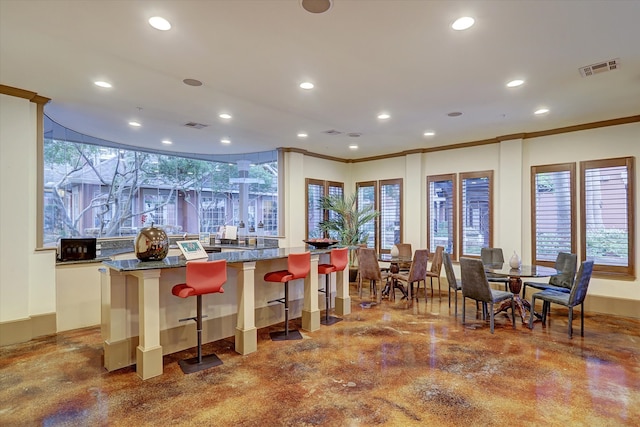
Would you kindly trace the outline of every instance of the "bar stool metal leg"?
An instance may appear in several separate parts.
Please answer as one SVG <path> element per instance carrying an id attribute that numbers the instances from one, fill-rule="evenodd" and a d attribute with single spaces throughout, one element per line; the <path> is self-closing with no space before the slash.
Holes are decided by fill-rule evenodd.
<path id="1" fill-rule="evenodd" d="M 342 318 L 331 316 L 329 314 L 331 307 L 331 301 L 330 297 L 331 291 L 329 276 L 329 274 L 325 274 L 325 298 L 326 302 L 325 307 L 325 317 L 321 320 L 321 324 L 329 326 L 343 320 Z"/>

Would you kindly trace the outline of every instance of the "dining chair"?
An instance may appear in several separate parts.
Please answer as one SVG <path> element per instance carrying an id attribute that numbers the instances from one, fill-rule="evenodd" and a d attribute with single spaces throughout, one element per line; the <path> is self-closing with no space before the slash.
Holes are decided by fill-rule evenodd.
<path id="1" fill-rule="evenodd" d="M 430 270 L 426 272 L 426 277 L 430 278 L 431 290 L 431 295 L 433 298 L 433 279 L 436 278 L 438 282 L 439 296 L 441 299 L 441 289 L 440 278 L 444 248 L 443 246 L 437 246 L 435 251 Z M 425 287 L 425 300 L 426 298 L 426 285 Z"/>
<path id="2" fill-rule="evenodd" d="M 490 317 L 490 330 L 493 335 L 494 331 L 494 304 L 506 300 L 511 299 L 512 322 L 514 330 L 516 328 L 515 317 L 515 307 L 514 296 L 511 292 L 492 289 L 487 279 L 482 261 L 478 259 L 466 258 L 460 258 L 461 272 L 461 283 L 463 300 L 462 301 L 462 324 L 465 325 L 465 299 L 468 298 L 487 304 Z"/>
<path id="3" fill-rule="evenodd" d="M 426 277 L 428 262 L 429 251 L 426 249 L 415 250 L 410 267 L 409 273 L 399 272 L 391 275 L 392 281 L 400 281 L 405 282 L 411 299 L 415 296 L 417 301 L 417 289 L 414 295 L 413 288 L 413 284 L 417 282 L 419 289 L 419 284 L 422 280 L 426 282 Z M 392 288 L 390 295 L 390 299 L 395 299 L 395 284 L 392 284 Z M 425 300 L 426 298 L 426 290 L 425 292 Z"/>
<path id="4" fill-rule="evenodd" d="M 551 289 L 560 292 L 569 293 L 573 285 L 576 273 L 577 261 L 577 255 L 563 252 L 559 252 L 556 259 L 554 268 L 560 273 L 558 275 L 550 277 L 548 283 L 532 282 L 523 282 L 522 297 L 525 298 L 527 286 L 541 290 Z"/>
<path id="5" fill-rule="evenodd" d="M 504 257 L 503 252 L 501 248 L 488 248 L 484 247 L 486 248 L 481 248 L 481 257 L 483 264 L 487 265 L 492 264 L 504 264 Z M 487 278 L 489 282 L 494 283 L 502 283 L 505 287 L 505 291 L 509 291 L 509 277 L 504 277 L 498 276 L 491 273 L 487 273 Z"/>
<path id="6" fill-rule="evenodd" d="M 413 255 L 412 250 L 412 245 L 409 243 L 398 243 L 394 246 L 396 246 L 398 250 L 398 257 L 402 258 L 411 259 Z M 400 271 L 409 271 L 411 267 L 411 262 L 399 262 L 398 265 Z"/>
<path id="7" fill-rule="evenodd" d="M 572 338 L 573 307 L 580 305 L 581 323 L 581 336 L 584 336 L 584 303 L 593 269 L 594 261 L 583 261 L 577 275 L 572 287 L 570 293 L 549 289 L 533 294 L 531 306 L 534 307 L 536 299 L 543 300 L 542 323 L 545 326 L 548 313 L 550 308 L 550 304 L 553 303 L 564 306 L 568 308 L 568 337 Z M 529 328 L 533 330 L 533 325 L 534 315 L 529 317 Z"/>
<path id="8" fill-rule="evenodd" d="M 375 249 L 369 248 L 361 248 L 363 247 L 357 249 L 358 271 L 359 269 L 358 280 L 358 291 L 359 297 L 362 297 L 362 282 L 365 280 L 369 280 L 370 284 L 370 295 L 376 296 L 378 295 L 376 282 L 381 282 L 384 280 L 388 280 L 391 274 L 386 271 L 381 271 L 377 258 Z"/>
<path id="9" fill-rule="evenodd" d="M 446 276 L 449 287 L 448 295 L 449 305 L 449 309 L 451 305 L 451 292 L 453 289 L 455 300 L 455 315 L 457 318 L 457 295 L 459 290 L 460 292 L 462 288 L 460 280 L 456 278 L 451 259 L 450 254 L 446 252 L 443 252 L 443 264 L 445 271 Z"/>

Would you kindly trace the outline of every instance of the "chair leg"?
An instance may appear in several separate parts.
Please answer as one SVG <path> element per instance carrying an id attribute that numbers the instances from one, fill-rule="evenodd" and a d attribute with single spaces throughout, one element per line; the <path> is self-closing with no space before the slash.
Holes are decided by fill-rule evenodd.
<path id="1" fill-rule="evenodd" d="M 449 287 L 448 294 L 448 306 L 450 310 L 451 304 L 451 287 Z"/>
<path id="2" fill-rule="evenodd" d="M 328 315 L 331 309 L 331 300 L 330 296 L 331 292 L 331 284 L 329 274 L 325 275 L 326 279 L 325 291 L 326 295 L 326 310 L 324 319 L 321 319 L 321 324 L 328 326 L 336 323 L 344 319 Z"/>
<path id="3" fill-rule="evenodd" d="M 202 321 L 203 317 L 202 312 L 202 295 L 196 295 L 197 305 L 197 314 L 195 318 L 185 319 L 186 320 L 192 319 L 196 321 L 197 335 L 197 356 L 193 358 L 181 360 L 178 362 L 184 374 L 187 374 L 197 372 L 216 366 L 220 365 L 223 363 L 216 354 L 212 354 L 202 357 Z"/>
<path id="4" fill-rule="evenodd" d="M 573 312 L 573 307 L 569 307 L 568 310 L 568 337 L 571 338 L 572 338 L 572 330 Z"/>
<path id="5" fill-rule="evenodd" d="M 289 330 L 289 282 L 285 282 L 284 287 L 285 294 L 283 299 L 285 308 L 285 331 L 279 331 L 270 333 L 271 339 L 274 341 L 299 340 L 303 338 L 298 330 Z M 279 301 L 278 299 L 273 301 Z"/>
<path id="6" fill-rule="evenodd" d="M 533 315 L 535 304 L 535 295 L 532 299 L 531 304 L 531 313 L 529 319 L 528 325 L 529 329 L 533 330 L 533 323 L 534 313 Z"/>
<path id="7" fill-rule="evenodd" d="M 441 301 L 441 281 L 439 275 L 437 279 L 438 283 L 439 294 L 439 298 Z"/>
<path id="8" fill-rule="evenodd" d="M 490 331 L 492 335 L 494 332 L 494 314 L 493 303 L 491 303 L 489 304 L 490 312 Z"/>
<path id="9" fill-rule="evenodd" d="M 462 301 L 462 325 L 466 324 L 465 323 L 465 303 L 466 299 L 464 295 L 463 294 Z"/>
<path id="10" fill-rule="evenodd" d="M 584 301 L 581 305 L 581 336 L 584 337 Z"/>
<path id="11" fill-rule="evenodd" d="M 455 317 L 457 317 L 457 289 L 454 293 L 455 307 Z"/>

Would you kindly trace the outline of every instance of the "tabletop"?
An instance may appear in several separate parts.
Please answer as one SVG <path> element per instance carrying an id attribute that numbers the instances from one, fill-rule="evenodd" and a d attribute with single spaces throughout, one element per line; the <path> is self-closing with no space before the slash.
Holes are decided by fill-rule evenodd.
<path id="1" fill-rule="evenodd" d="M 484 270 L 497 276 L 512 277 L 548 277 L 557 275 L 559 272 L 554 268 L 537 265 L 521 265 L 520 268 L 512 269 L 508 263 L 501 264 L 486 264 Z"/>

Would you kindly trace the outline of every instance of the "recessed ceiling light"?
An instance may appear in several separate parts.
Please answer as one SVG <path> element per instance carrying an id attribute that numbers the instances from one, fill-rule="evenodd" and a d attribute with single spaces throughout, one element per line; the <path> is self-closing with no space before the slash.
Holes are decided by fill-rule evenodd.
<path id="1" fill-rule="evenodd" d="M 142 125 L 138 122 L 134 121 L 130 121 L 128 124 L 133 127 L 139 127 Z"/>
<path id="2" fill-rule="evenodd" d="M 354 144 L 350 144 L 348 147 L 350 148 L 348 149 L 354 150 L 358 149 L 358 145 Z"/>
<path id="3" fill-rule="evenodd" d="M 391 116 L 387 113 L 382 113 L 377 116 L 379 120 L 380 119 L 389 119 L 390 117 Z"/>
<path id="4" fill-rule="evenodd" d="M 109 83 L 104 81 L 96 81 L 93 83 L 97 86 L 104 88 L 110 88 L 113 86 Z"/>
<path id="5" fill-rule="evenodd" d="M 459 30 L 458 31 L 467 29 L 474 25 L 475 21 L 473 18 L 469 17 L 462 17 L 458 19 L 450 26 L 455 30 Z"/>
<path id="6" fill-rule="evenodd" d="M 162 143 L 167 145 L 171 145 L 172 143 L 172 141 L 165 139 L 166 140 L 162 140 Z"/>
<path id="7" fill-rule="evenodd" d="M 516 79 L 509 82 L 508 82 L 506 86 L 511 88 L 521 86 L 524 82 L 525 81 L 520 79 Z"/>
<path id="8" fill-rule="evenodd" d="M 297 137 L 302 138 L 307 138 L 308 136 L 308 134 L 306 133 L 300 132 L 302 133 L 298 133 L 297 136 Z"/>
<path id="9" fill-rule="evenodd" d="M 148 21 L 151 26 L 159 30 L 164 31 L 171 29 L 171 24 L 165 19 L 161 17 L 150 17 Z"/>
<path id="10" fill-rule="evenodd" d="M 545 114 L 549 112 L 549 109 L 545 108 L 540 108 L 533 113 L 536 115 L 540 115 Z"/>
<path id="11" fill-rule="evenodd" d="M 434 136 L 435 134 L 435 132 L 431 131 L 427 131 L 426 133 L 425 131 L 423 135 L 426 136 Z"/>
<path id="12" fill-rule="evenodd" d="M 233 117 L 230 114 L 226 113 L 223 113 L 219 114 L 219 117 L 223 119 L 230 119 Z"/>
<path id="13" fill-rule="evenodd" d="M 226 138 L 224 138 L 219 141 L 223 144 L 230 144 L 231 142 L 231 140 Z"/>
<path id="14" fill-rule="evenodd" d="M 200 81 L 195 79 L 188 78 L 183 80 L 183 82 L 187 85 L 197 87 L 202 86 L 203 83 Z"/>
<path id="15" fill-rule="evenodd" d="M 314 84 L 310 82 L 304 82 L 299 85 L 301 89 L 309 90 L 314 88 Z"/>

